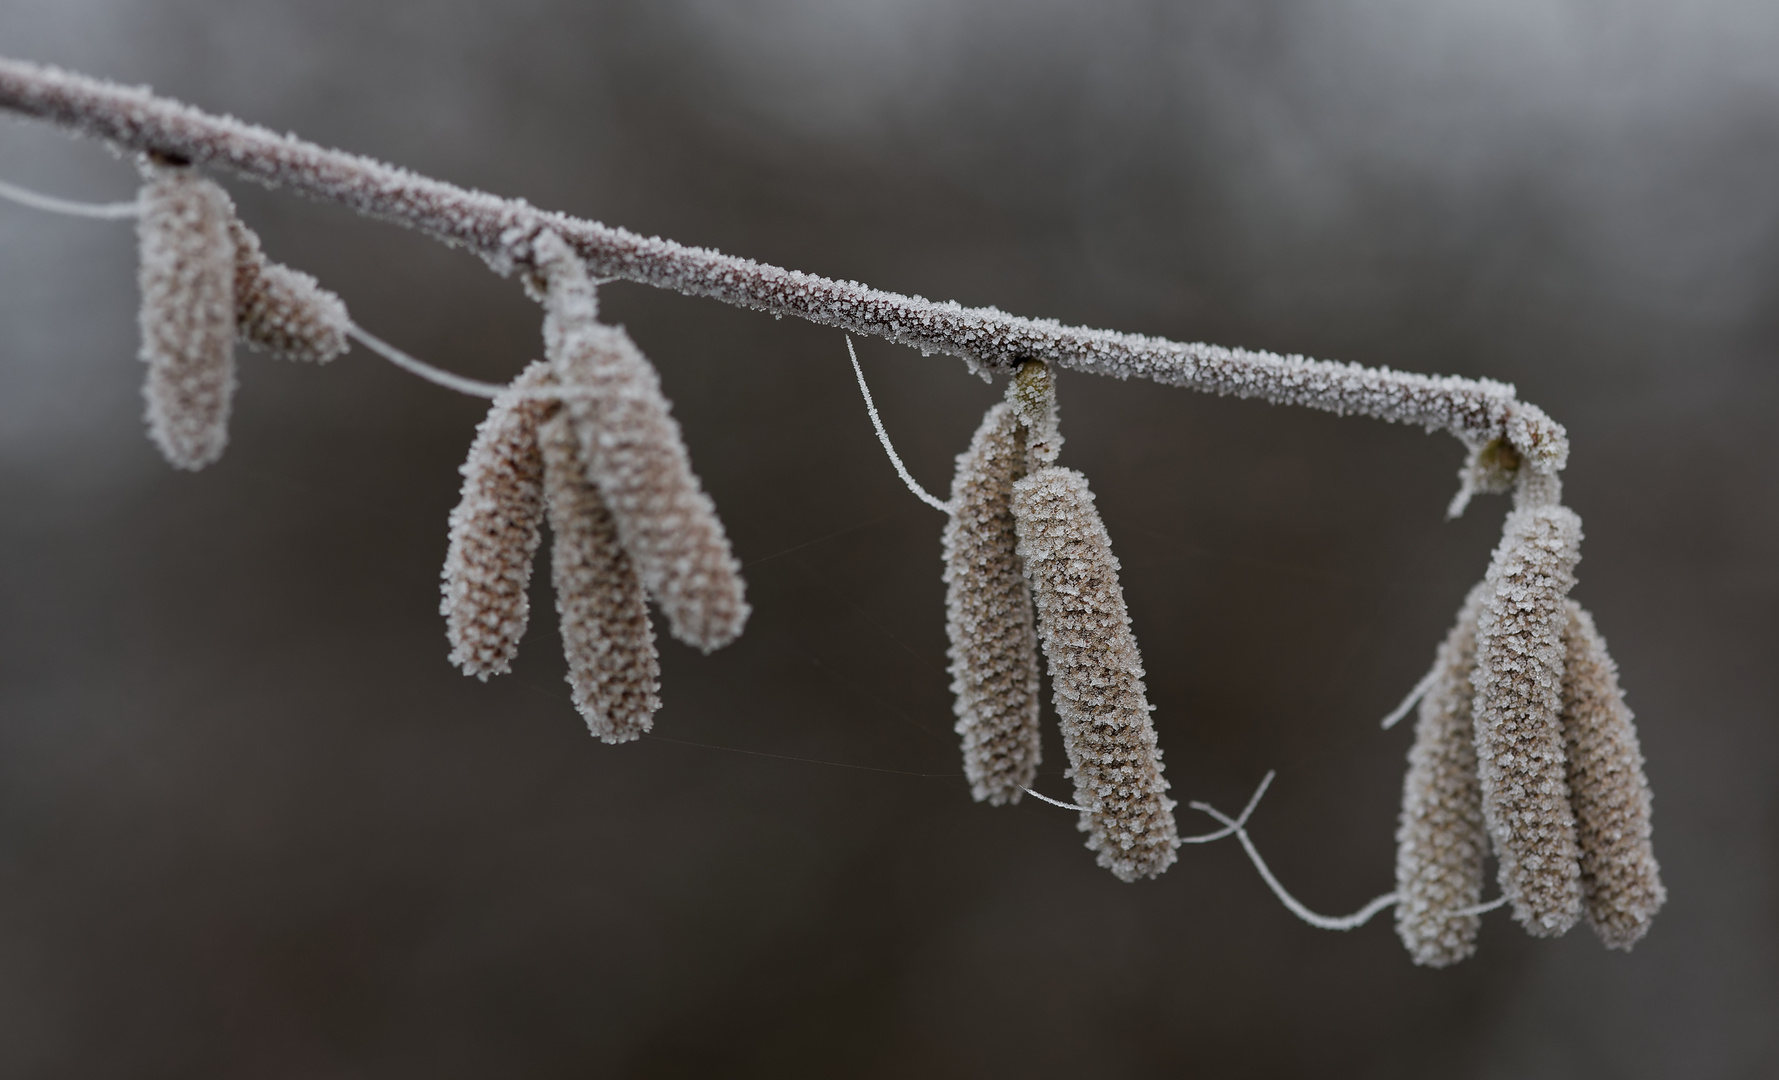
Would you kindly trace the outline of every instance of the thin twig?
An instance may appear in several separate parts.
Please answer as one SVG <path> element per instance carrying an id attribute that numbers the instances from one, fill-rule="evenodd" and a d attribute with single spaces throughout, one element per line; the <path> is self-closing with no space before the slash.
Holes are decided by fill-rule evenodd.
<path id="1" fill-rule="evenodd" d="M 531 240 L 546 228 L 564 238 L 596 273 L 883 338 L 930 352 L 956 355 L 983 369 L 1009 370 L 1023 359 L 1042 359 L 1073 370 L 1121 377 L 1146 377 L 1165 384 L 1444 429 L 1473 446 L 1504 437 L 1542 473 L 1558 471 L 1567 462 L 1567 433 L 1536 406 L 1517 400 L 1513 386 L 1494 381 L 1434 376 L 1086 328 L 879 290 L 691 247 L 473 191 L 154 96 L 146 91 L 17 60 L 0 60 L 0 106 L 105 140 L 117 147 L 223 168 L 271 186 L 280 186 L 414 228 L 475 252 L 501 273 L 535 266 Z"/>
<path id="2" fill-rule="evenodd" d="M 929 493 L 915 480 L 894 448 L 881 419 L 861 369 L 850 334 L 846 338 L 848 354 L 867 408 L 868 413 L 879 439 L 898 475 L 913 494 L 927 504 L 944 513 L 951 513 L 951 505 Z"/>
<path id="3" fill-rule="evenodd" d="M 1437 667 L 1431 670 L 1414 686 L 1406 697 L 1379 723 L 1382 729 L 1387 730 L 1391 728 L 1407 715 L 1426 694 L 1437 680 L 1441 672 Z"/>
<path id="4" fill-rule="evenodd" d="M 0 180 L 0 196 L 23 205 L 41 210 L 70 216 L 112 220 L 132 218 L 141 215 L 141 204 L 136 201 L 117 203 L 93 203 L 69 200 L 41 193 Z"/>
<path id="5" fill-rule="evenodd" d="M 1232 819 L 1208 804 L 1196 801 L 1189 804 L 1192 808 L 1207 814 L 1226 827 L 1220 835 L 1235 835 L 1263 880 L 1285 907 L 1300 919 L 1314 927 L 1331 930 L 1350 930 L 1364 924 L 1380 911 L 1398 902 L 1399 896 L 1393 892 L 1376 897 L 1355 913 L 1345 916 L 1326 916 L 1311 911 L 1288 892 L 1270 870 L 1246 831 L 1245 825 L 1272 777 L 1271 772 L 1239 819 Z"/>
<path id="6" fill-rule="evenodd" d="M 489 399 L 497 398 L 508 389 L 504 386 L 470 379 L 432 366 L 383 341 L 354 324 L 348 328 L 348 333 L 353 339 L 402 369 L 443 387 L 468 395 Z"/>

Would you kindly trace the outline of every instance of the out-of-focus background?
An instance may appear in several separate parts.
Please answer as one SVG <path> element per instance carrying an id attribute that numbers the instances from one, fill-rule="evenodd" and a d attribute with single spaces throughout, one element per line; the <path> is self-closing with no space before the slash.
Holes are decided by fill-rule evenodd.
<path id="1" fill-rule="evenodd" d="M 1489 915 L 1477 958 L 1445 972 L 1414 968 L 1383 918 L 1345 935 L 1309 929 L 1280 908 L 1232 842 L 1189 849 L 1162 880 L 1126 886 L 1096 867 L 1064 810 L 972 804 L 951 729 L 936 514 L 902 489 L 869 429 L 837 332 L 617 283 L 603 301 L 654 360 L 743 561 L 756 614 L 740 643 L 708 657 L 666 641 L 658 737 L 616 748 L 589 739 L 564 686 L 545 574 L 518 672 L 483 685 L 453 673 L 435 606 L 447 515 L 481 407 L 357 352 L 321 370 L 245 354 L 229 453 L 198 476 L 166 468 L 141 433 L 132 228 L 0 206 L 0 1072 L 10 1077 L 1154 1076 L 1751 1077 L 1779 1069 L 1775 502 L 1779 326 L 1779 7 L 1751 2 L 968 0 L 458 0 L 451 2 L 60 0 L 0 8 L 0 54 L 68 65 L 507 196 L 817 273 L 1075 323 L 1513 382 L 1571 431 L 1567 497 L 1588 526 L 1578 593 L 1610 641 L 1642 729 L 1670 903 L 1634 954 L 1607 953 L 1586 928 L 1542 942 Z M 1407 725 L 1383 734 L 1376 722 L 1419 677 L 1499 533 L 1501 498 L 1444 523 L 1462 447 L 1413 429 L 1064 373 L 1064 462 L 1089 474 L 1119 555 L 1175 795 L 1236 809 L 1268 768 L 1280 771 L 1252 832 L 1284 883 L 1316 910 L 1345 913 L 1389 887 Z M 449 369 L 500 380 L 539 352 L 538 312 L 514 284 L 416 234 L 228 180 L 272 256 L 318 274 L 371 330 Z M 938 492 L 994 389 L 952 361 L 864 340 L 861 357 L 903 457 Z M 76 199 L 129 198 L 131 165 L 39 125 L 0 120 L 0 177 Z M 1053 730 L 1040 786 L 1067 794 Z"/>

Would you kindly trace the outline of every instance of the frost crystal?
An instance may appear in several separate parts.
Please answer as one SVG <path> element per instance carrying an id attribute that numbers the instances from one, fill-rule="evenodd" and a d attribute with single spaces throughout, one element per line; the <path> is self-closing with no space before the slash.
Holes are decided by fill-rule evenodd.
<path id="1" fill-rule="evenodd" d="M 230 404 L 236 385 L 233 350 L 236 331 L 233 283 L 235 252 L 229 229 L 231 211 L 228 196 L 214 183 L 185 168 L 156 168 L 140 193 L 142 211 L 138 221 L 141 359 L 149 365 L 144 390 L 148 433 L 171 465 L 194 471 L 218 460 L 227 444 Z"/>
<path id="2" fill-rule="evenodd" d="M 1628 950 L 1647 933 L 1651 919 L 1667 898 L 1650 842 L 1651 796 L 1631 712 L 1624 703 L 1614 663 L 1588 612 L 1572 601 L 1567 606 L 1567 663 L 1563 680 L 1562 724 L 1568 753 L 1568 773 L 1580 851 L 1581 885 L 1588 918 L 1601 940 L 1610 947 Z"/>
<path id="3" fill-rule="evenodd" d="M 1581 520 L 1564 506 L 1524 505 L 1510 513 L 1483 585 L 1483 600 L 1478 615 L 1473 713 L 1484 813 L 1500 864 L 1500 882 L 1517 919 L 1534 936 L 1559 936 L 1569 929 L 1581 913 L 1580 867 L 1559 716 L 1565 664 L 1564 633 L 1568 618 L 1565 599 L 1573 584 L 1581 537 Z"/>
<path id="4" fill-rule="evenodd" d="M 552 540 L 553 581 L 573 701 L 593 734 L 608 744 L 630 741 L 649 731 L 659 704 L 659 664 L 644 593 L 629 557 L 620 545 L 613 518 L 597 488 L 587 480 L 580 441 L 565 410 L 546 420 L 538 431 Z"/>
<path id="5" fill-rule="evenodd" d="M 258 237 L 231 212 L 229 223 L 235 249 L 234 282 L 237 325 L 240 339 L 279 358 L 324 363 L 345 352 L 350 321 L 344 302 L 334 293 L 321 287 L 315 277 L 265 258 Z"/>
<path id="6" fill-rule="evenodd" d="M 950 515 L 943 537 L 950 663 L 957 733 L 962 737 L 964 767 L 975 799 L 997 805 L 1019 802 L 1023 789 L 1032 786 L 1040 757 L 1038 642 L 1034 625 L 1031 593 L 1021 568 L 1012 505 L 1013 483 L 1024 471 L 1026 449 L 1022 426 L 1012 404 L 1004 402 L 989 408 L 967 451 L 959 456 L 951 488 Z"/>
<path id="7" fill-rule="evenodd" d="M 565 409 L 575 422 L 589 475 L 610 509 L 621 542 L 649 595 L 659 604 L 675 636 L 708 652 L 738 637 L 749 613 L 739 568 L 712 502 L 692 471 L 687 451 L 654 369 L 621 328 L 598 323 L 595 290 L 579 257 L 553 232 L 537 235 L 533 248 L 544 282 L 546 352 L 564 389 L 583 392 L 565 394 Z"/>
<path id="8" fill-rule="evenodd" d="M 1175 861 L 1178 839 L 1159 750 L 1142 679 L 1144 673 L 1118 577 L 1119 566 L 1084 475 L 1050 465 L 1014 483 L 1013 504 L 1021 557 L 1035 597 L 1038 622 L 1078 805 L 1085 807 L 1078 828 L 1090 834 L 1087 846 L 1098 853 L 1098 862 L 1124 881 L 1160 874 Z"/>
<path id="9" fill-rule="evenodd" d="M 1455 624 L 1436 654 L 1432 681 L 1421 701 L 1403 792 L 1398 833 L 1396 930 L 1416 964 L 1440 968 L 1473 956 L 1480 924 L 1479 916 L 1451 914 L 1479 904 L 1489 837 L 1484 824 L 1473 731 L 1471 674 L 1475 663 L 1477 613 L 1485 593 L 1481 584 L 1468 595 Z"/>
<path id="10" fill-rule="evenodd" d="M 529 366 L 514 382 L 510 391 L 496 400 L 478 430 L 462 472 L 464 478 L 459 505 L 451 512 L 449 548 L 443 574 L 441 613 L 446 617 L 452 664 L 481 679 L 508 672 L 529 620 L 527 591 L 544 515 L 543 460 L 538 447 L 538 426 L 555 408 L 553 403 L 525 396 L 525 392 L 553 385 L 551 368 L 540 360 Z"/>

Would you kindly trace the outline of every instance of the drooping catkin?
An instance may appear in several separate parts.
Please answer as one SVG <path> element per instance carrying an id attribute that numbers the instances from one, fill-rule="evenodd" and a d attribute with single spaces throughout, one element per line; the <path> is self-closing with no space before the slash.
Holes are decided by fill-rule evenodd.
<path id="1" fill-rule="evenodd" d="M 659 663 L 644 592 L 629 556 L 620 545 L 614 521 L 599 490 L 588 479 L 573 419 L 563 410 L 543 422 L 538 430 L 548 513 L 552 534 L 552 566 L 555 595 L 573 700 L 592 733 L 606 743 L 630 742 L 650 730 L 659 704 Z"/>
<path id="2" fill-rule="evenodd" d="M 144 389 L 148 433 L 169 463 L 180 469 L 197 470 L 219 459 L 226 445 L 231 404 L 236 384 L 233 350 L 236 328 L 233 281 L 235 254 L 228 223 L 233 215 L 227 194 L 214 183 L 185 167 L 155 167 L 139 196 L 141 212 L 138 220 L 141 358 L 149 366 Z"/>
<path id="3" fill-rule="evenodd" d="M 546 352 L 563 387 L 585 392 L 565 396 L 565 411 L 574 419 L 589 474 L 615 521 L 618 536 L 646 590 L 661 608 L 675 637 L 709 652 L 738 637 L 749 613 L 739 568 L 712 502 L 699 483 L 656 372 L 622 328 L 599 323 L 595 290 L 579 257 L 556 234 L 544 232 L 533 241 L 544 286 Z"/>
<path id="4" fill-rule="evenodd" d="M 1480 917 L 1451 913 L 1479 904 L 1484 882 L 1484 862 L 1490 840 L 1484 823 L 1474 740 L 1471 674 L 1475 664 L 1477 612 L 1484 598 L 1484 584 L 1471 590 L 1451 631 L 1437 651 L 1432 681 L 1421 701 L 1404 785 L 1398 831 L 1396 929 L 1416 964 L 1441 968 L 1474 955 Z"/>
<path id="5" fill-rule="evenodd" d="M 997 805 L 1016 803 L 1034 781 L 1041 750 L 1038 646 L 1031 596 L 1016 549 L 1018 541 L 1012 507 L 1013 482 L 1026 471 L 1024 430 L 1012 403 L 1002 401 L 989 409 L 965 453 L 959 455 L 951 489 L 950 513 L 943 537 L 951 682 L 965 769 L 975 799 Z"/>
<path id="6" fill-rule="evenodd" d="M 451 512 L 448 552 L 443 572 L 441 612 L 446 618 L 451 663 L 486 682 L 490 675 L 509 672 L 530 616 L 527 591 L 544 515 L 544 461 L 538 445 L 539 424 L 557 409 L 554 403 L 526 396 L 555 382 L 548 362 L 536 361 L 514 380 L 510 392 L 495 400 L 480 427 L 461 471 L 464 478 L 459 503 Z"/>
<path id="7" fill-rule="evenodd" d="M 1493 555 L 1478 616 L 1473 716 L 1484 812 L 1499 863 L 1500 884 L 1517 920 L 1534 936 L 1560 936 L 1570 928 L 1581 913 L 1579 855 L 1566 775 L 1563 735 L 1559 719 L 1565 663 L 1566 595 L 1574 585 L 1582 523 L 1572 511 L 1553 502 L 1525 501 L 1507 516 L 1502 540 Z"/>
<path id="8" fill-rule="evenodd" d="M 1566 665 L 1563 681 L 1562 725 L 1568 756 L 1568 775 L 1579 847 L 1583 902 L 1590 923 L 1606 946 L 1628 950 L 1643 937 L 1667 896 L 1651 846 L 1651 798 L 1636 730 L 1618 683 L 1617 668 L 1589 613 L 1573 600 L 1567 604 Z"/>
<path id="9" fill-rule="evenodd" d="M 1035 598 L 1038 623 L 1078 805 L 1084 808 L 1078 827 L 1089 834 L 1087 846 L 1098 854 L 1098 862 L 1124 881 L 1160 874 L 1175 861 L 1178 840 L 1159 749 L 1143 682 L 1144 673 L 1118 577 L 1119 566 L 1084 476 L 1072 470 L 1048 465 L 1013 484 L 1013 506 L 1021 558 Z"/>
<path id="10" fill-rule="evenodd" d="M 321 287 L 314 276 L 270 260 L 263 253 L 258 236 L 231 212 L 229 223 L 235 250 L 234 281 L 237 328 L 241 340 L 282 359 L 326 363 L 347 350 L 350 321 L 345 304 L 338 295 Z"/>

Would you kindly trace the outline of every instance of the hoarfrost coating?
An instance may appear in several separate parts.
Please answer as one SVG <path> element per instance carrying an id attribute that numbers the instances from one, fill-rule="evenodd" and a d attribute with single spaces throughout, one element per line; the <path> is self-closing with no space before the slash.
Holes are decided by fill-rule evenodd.
<path id="1" fill-rule="evenodd" d="M 552 539 L 551 555 L 555 597 L 573 701 L 593 734 L 607 744 L 631 741 L 649 731 L 659 705 L 659 662 L 644 593 L 630 559 L 619 543 L 614 522 L 599 490 L 587 479 L 576 428 L 567 412 L 559 412 L 543 424 L 539 434 Z"/>
<path id="2" fill-rule="evenodd" d="M 564 408 L 575 422 L 590 479 L 597 486 L 614 520 L 618 537 L 649 595 L 659 604 L 675 637 L 708 652 L 738 637 L 749 614 L 739 567 L 710 497 L 702 490 L 654 369 L 622 329 L 598 322 L 595 289 L 580 259 L 556 236 L 546 233 L 537 238 L 546 313 L 544 331 L 546 353 L 561 385 L 590 392 L 565 398 Z"/>
<path id="3" fill-rule="evenodd" d="M 451 662 L 480 680 L 509 671 L 529 621 L 528 589 L 544 516 L 544 461 L 538 446 L 538 426 L 557 406 L 525 396 L 527 392 L 555 384 L 548 362 L 537 361 L 526 368 L 503 396 L 495 401 L 479 427 L 464 465 L 460 501 L 451 513 L 447 556 L 443 572 L 441 612 L 446 618 Z"/>
<path id="4" fill-rule="evenodd" d="M 233 346 L 236 335 L 234 283 L 235 246 L 230 234 L 231 202 L 219 186 L 188 169 L 155 167 L 138 200 L 143 210 L 138 218 L 141 358 L 149 366 L 144 386 L 147 430 L 167 461 L 179 469 L 198 470 L 218 460 L 226 447 L 232 399 L 236 386 Z"/>
<path id="5" fill-rule="evenodd" d="M 1011 403 L 992 405 L 974 435 L 968 450 L 957 458 L 943 540 L 951 683 L 965 769 L 975 799 L 997 805 L 1018 802 L 1024 789 L 1033 785 L 1041 755 L 1039 658 L 1031 592 L 1022 569 L 1012 503 L 1014 481 L 1024 474 L 1026 450 L 1022 424 Z"/>
<path id="6" fill-rule="evenodd" d="M 1503 437 L 1540 472 L 1560 471 L 1568 460 L 1567 432 L 1535 405 L 1518 400 L 1513 386 L 1491 380 L 1425 375 L 1289 355 L 1098 330 L 878 290 L 630 232 L 433 180 L 371 159 L 337 151 L 155 96 L 149 92 L 22 61 L 0 59 L 0 106 L 41 118 L 129 149 L 175 154 L 194 162 L 220 166 L 273 186 L 284 186 L 470 248 L 501 272 L 542 266 L 533 240 L 550 232 L 562 238 L 599 276 L 620 278 L 821 324 L 963 358 L 975 366 L 1010 370 L 1026 358 L 1048 361 L 1070 369 L 1124 378 L 1143 377 L 1165 384 L 1446 430 L 1472 448 Z"/>
<path id="7" fill-rule="evenodd" d="M 1486 587 L 1480 583 L 1469 593 L 1450 632 L 1437 651 L 1431 682 L 1421 700 L 1403 791 L 1397 839 L 1397 933 L 1417 965 L 1445 967 L 1474 955 L 1481 921 L 1476 914 L 1454 914 L 1479 904 L 1484 882 L 1484 862 L 1489 842 L 1483 817 L 1472 716 L 1472 671 L 1475 664 L 1477 615 Z"/>
<path id="8" fill-rule="evenodd" d="M 1143 681 L 1144 672 L 1118 577 L 1119 567 L 1084 475 L 1052 465 L 1015 482 L 1013 502 L 1021 558 L 1035 597 L 1038 624 L 1075 789 L 1075 803 L 1083 808 L 1079 828 L 1090 835 L 1087 846 L 1098 854 L 1098 862 L 1124 881 L 1157 876 L 1174 863 L 1179 842 L 1156 738 Z"/>

